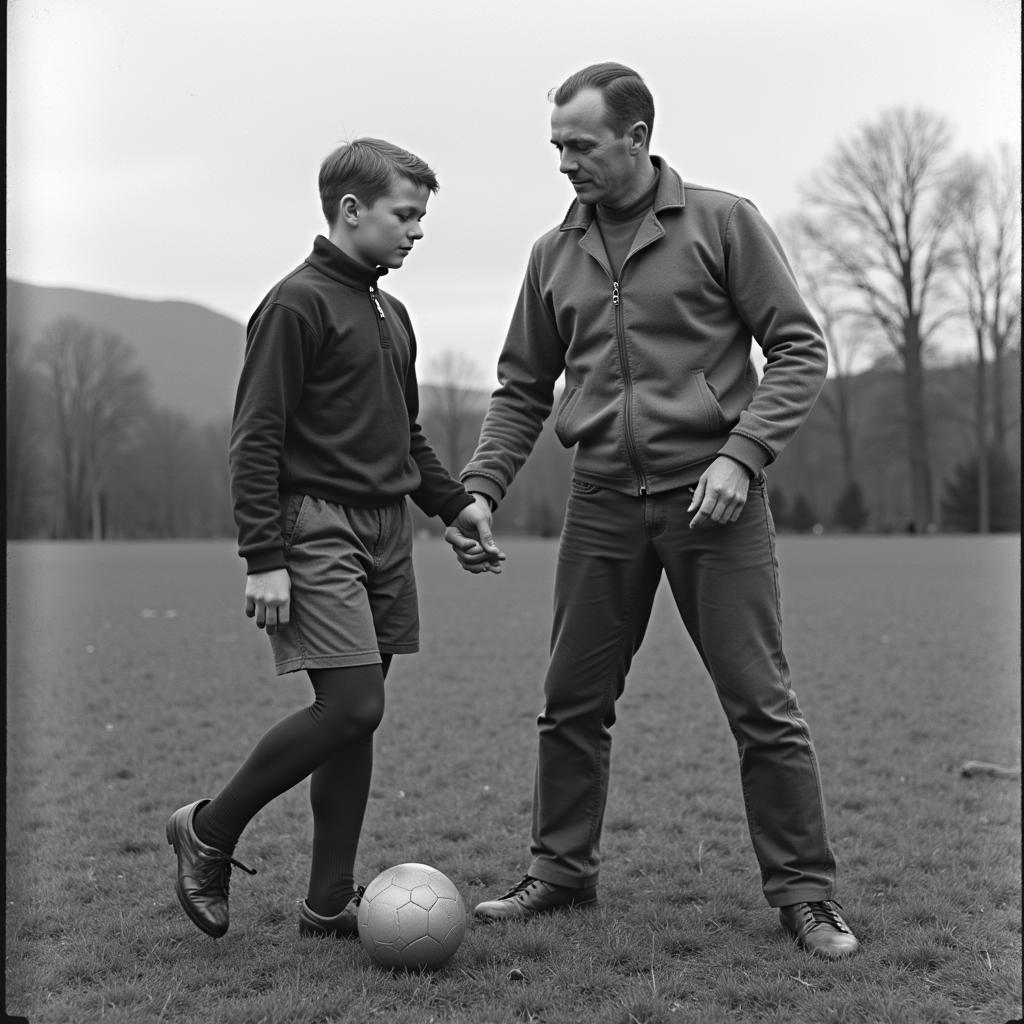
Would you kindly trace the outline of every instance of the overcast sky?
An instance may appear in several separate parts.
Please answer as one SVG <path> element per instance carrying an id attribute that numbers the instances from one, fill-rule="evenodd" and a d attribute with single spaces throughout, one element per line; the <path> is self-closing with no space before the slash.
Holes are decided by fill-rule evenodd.
<path id="1" fill-rule="evenodd" d="M 652 147 L 691 180 L 749 196 L 773 223 L 799 207 L 799 187 L 822 165 L 836 142 L 893 105 L 922 105 L 948 118 L 958 147 L 981 155 L 1019 139 L 1020 0 L 714 0 L 660 0 L 362 1 L 144 0 L 8 0 L 8 275 L 31 283 L 78 287 L 142 298 L 191 300 L 244 321 L 270 285 L 304 258 L 323 226 L 315 184 L 319 162 L 337 143 L 360 134 L 386 137 L 426 158 L 442 184 L 424 223 L 426 238 L 386 286 L 409 305 L 420 342 L 421 378 L 445 349 L 469 355 L 489 383 L 532 240 L 560 219 L 572 197 L 548 140 L 549 90 L 577 68 L 603 59 L 628 63 L 644 75 L 655 96 L 657 114 Z"/>

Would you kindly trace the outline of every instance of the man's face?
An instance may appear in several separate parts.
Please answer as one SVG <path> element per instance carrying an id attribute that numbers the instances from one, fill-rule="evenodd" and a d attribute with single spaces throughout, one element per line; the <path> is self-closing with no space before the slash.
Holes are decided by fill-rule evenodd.
<path id="1" fill-rule="evenodd" d="M 597 89 L 584 89 L 564 105 L 555 107 L 551 116 L 551 141 L 560 154 L 559 170 L 569 178 L 580 201 L 589 204 L 600 204 L 614 207 L 622 202 L 635 187 L 640 167 L 630 152 L 632 139 L 629 134 L 618 136 L 605 123 L 605 104 L 602 94 Z"/>
<path id="2" fill-rule="evenodd" d="M 426 185 L 418 185 L 404 178 L 396 177 L 390 192 L 369 206 L 358 203 L 358 229 L 350 234 L 356 257 L 371 267 L 382 266 L 393 270 L 401 267 L 416 241 L 424 236 L 420 221 L 425 214 L 430 192 Z"/>

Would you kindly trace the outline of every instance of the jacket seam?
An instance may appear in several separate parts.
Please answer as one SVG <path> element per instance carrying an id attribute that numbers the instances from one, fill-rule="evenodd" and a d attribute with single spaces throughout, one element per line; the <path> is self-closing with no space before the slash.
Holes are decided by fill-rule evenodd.
<path id="1" fill-rule="evenodd" d="M 745 430 L 738 428 L 733 428 L 729 433 L 743 437 L 756 443 L 760 447 L 766 451 L 774 458 L 778 453 L 769 445 L 753 434 Z"/>
<path id="2" fill-rule="evenodd" d="M 744 200 L 740 197 L 735 197 L 735 201 L 730 208 L 725 223 L 723 234 L 723 242 L 724 240 L 723 250 L 727 250 L 732 221 L 735 212 L 738 207 Z"/>
<path id="3" fill-rule="evenodd" d="M 295 316 L 312 334 L 317 335 L 317 330 L 300 310 L 279 299 L 274 298 L 269 304 L 264 314 L 275 307 L 283 310 Z"/>
<path id="4" fill-rule="evenodd" d="M 506 493 L 506 488 L 502 480 L 497 475 L 486 470 L 466 469 L 460 476 L 460 481 L 464 484 L 467 479 L 474 477 L 483 477 L 498 485 L 503 495 Z"/>

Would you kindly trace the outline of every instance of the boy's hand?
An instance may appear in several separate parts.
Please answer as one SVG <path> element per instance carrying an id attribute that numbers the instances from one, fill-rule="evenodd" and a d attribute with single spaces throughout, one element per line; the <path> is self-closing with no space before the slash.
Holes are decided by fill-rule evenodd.
<path id="1" fill-rule="evenodd" d="M 697 511 L 689 525 L 691 529 L 700 529 L 735 522 L 745 506 L 750 482 L 750 473 L 745 467 L 727 456 L 719 456 L 701 476 L 695 489 L 693 498 L 687 512 Z"/>
<path id="2" fill-rule="evenodd" d="M 452 547 L 461 566 L 471 573 L 491 572 L 498 573 L 502 572 L 500 563 L 507 557 L 496 547 L 491 530 L 492 514 L 487 500 L 481 495 L 476 495 L 474 504 L 465 507 L 453 523 L 445 532 L 445 539 Z"/>
<path id="3" fill-rule="evenodd" d="M 245 590 L 245 614 L 249 617 L 255 617 L 257 626 L 270 634 L 275 633 L 278 627 L 288 625 L 290 614 L 290 577 L 287 569 L 277 569 L 247 576 Z"/>

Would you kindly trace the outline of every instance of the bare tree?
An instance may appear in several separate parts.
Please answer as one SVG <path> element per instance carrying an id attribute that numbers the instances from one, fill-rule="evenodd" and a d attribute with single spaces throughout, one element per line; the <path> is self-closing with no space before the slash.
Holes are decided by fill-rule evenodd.
<path id="1" fill-rule="evenodd" d="M 130 441 L 137 423 L 149 407 L 147 376 L 136 364 L 134 351 L 122 338 L 111 334 L 98 335 L 93 327 L 74 318 L 63 318 L 46 327 L 37 352 L 46 382 L 59 472 L 60 512 L 56 536 L 101 538 L 103 531 L 103 491 L 110 462 Z"/>
<path id="2" fill-rule="evenodd" d="M 957 205 L 955 232 L 962 263 L 960 282 L 963 298 L 963 313 L 974 335 L 976 352 L 974 402 L 975 449 L 977 461 L 978 531 L 989 533 L 991 512 L 990 447 L 1002 450 L 1005 443 L 1006 419 L 1001 385 L 1005 353 L 1018 327 L 1021 309 L 1020 272 L 1020 168 L 1005 146 L 995 160 L 981 160 L 965 155 L 958 164 L 955 186 Z M 992 382 L 988 378 L 988 359 L 991 354 Z"/>
<path id="3" fill-rule="evenodd" d="M 815 215 L 809 221 L 814 241 L 826 258 L 830 278 L 845 283 L 860 322 L 878 328 L 898 357 L 903 381 L 911 521 L 915 529 L 926 528 L 935 521 L 936 498 L 928 449 L 924 385 L 925 354 L 939 327 L 951 315 L 946 290 L 956 255 L 951 231 L 955 207 L 948 201 L 950 132 L 943 119 L 926 111 L 898 109 L 883 114 L 876 123 L 863 127 L 854 138 L 840 144 L 822 171 L 805 191 L 805 198 Z"/>
<path id="4" fill-rule="evenodd" d="M 837 276 L 827 252 L 821 250 L 813 223 L 805 217 L 796 216 L 785 222 L 780 232 L 804 293 L 820 324 L 829 355 L 829 367 L 832 386 L 824 389 L 819 400 L 831 419 L 839 439 L 844 483 L 847 488 L 857 483 L 855 419 L 853 396 L 853 378 L 873 338 L 860 321 L 858 310 L 849 306 L 849 290 L 844 280 Z"/>
<path id="5" fill-rule="evenodd" d="M 38 375 L 32 364 L 31 350 L 24 333 L 12 332 L 6 336 L 6 430 L 7 536 L 12 537 L 29 536 L 34 531 L 32 511 L 37 499 L 42 467 L 42 457 L 38 406 L 40 386 Z"/>
<path id="6" fill-rule="evenodd" d="M 436 382 L 431 391 L 430 411 L 431 417 L 431 437 L 439 447 L 439 455 L 451 472 L 458 472 L 470 454 L 468 448 L 476 440 L 475 431 L 480 403 L 475 383 L 481 378 L 478 368 L 471 359 L 453 350 L 446 350 L 430 363 L 430 376 Z"/>

